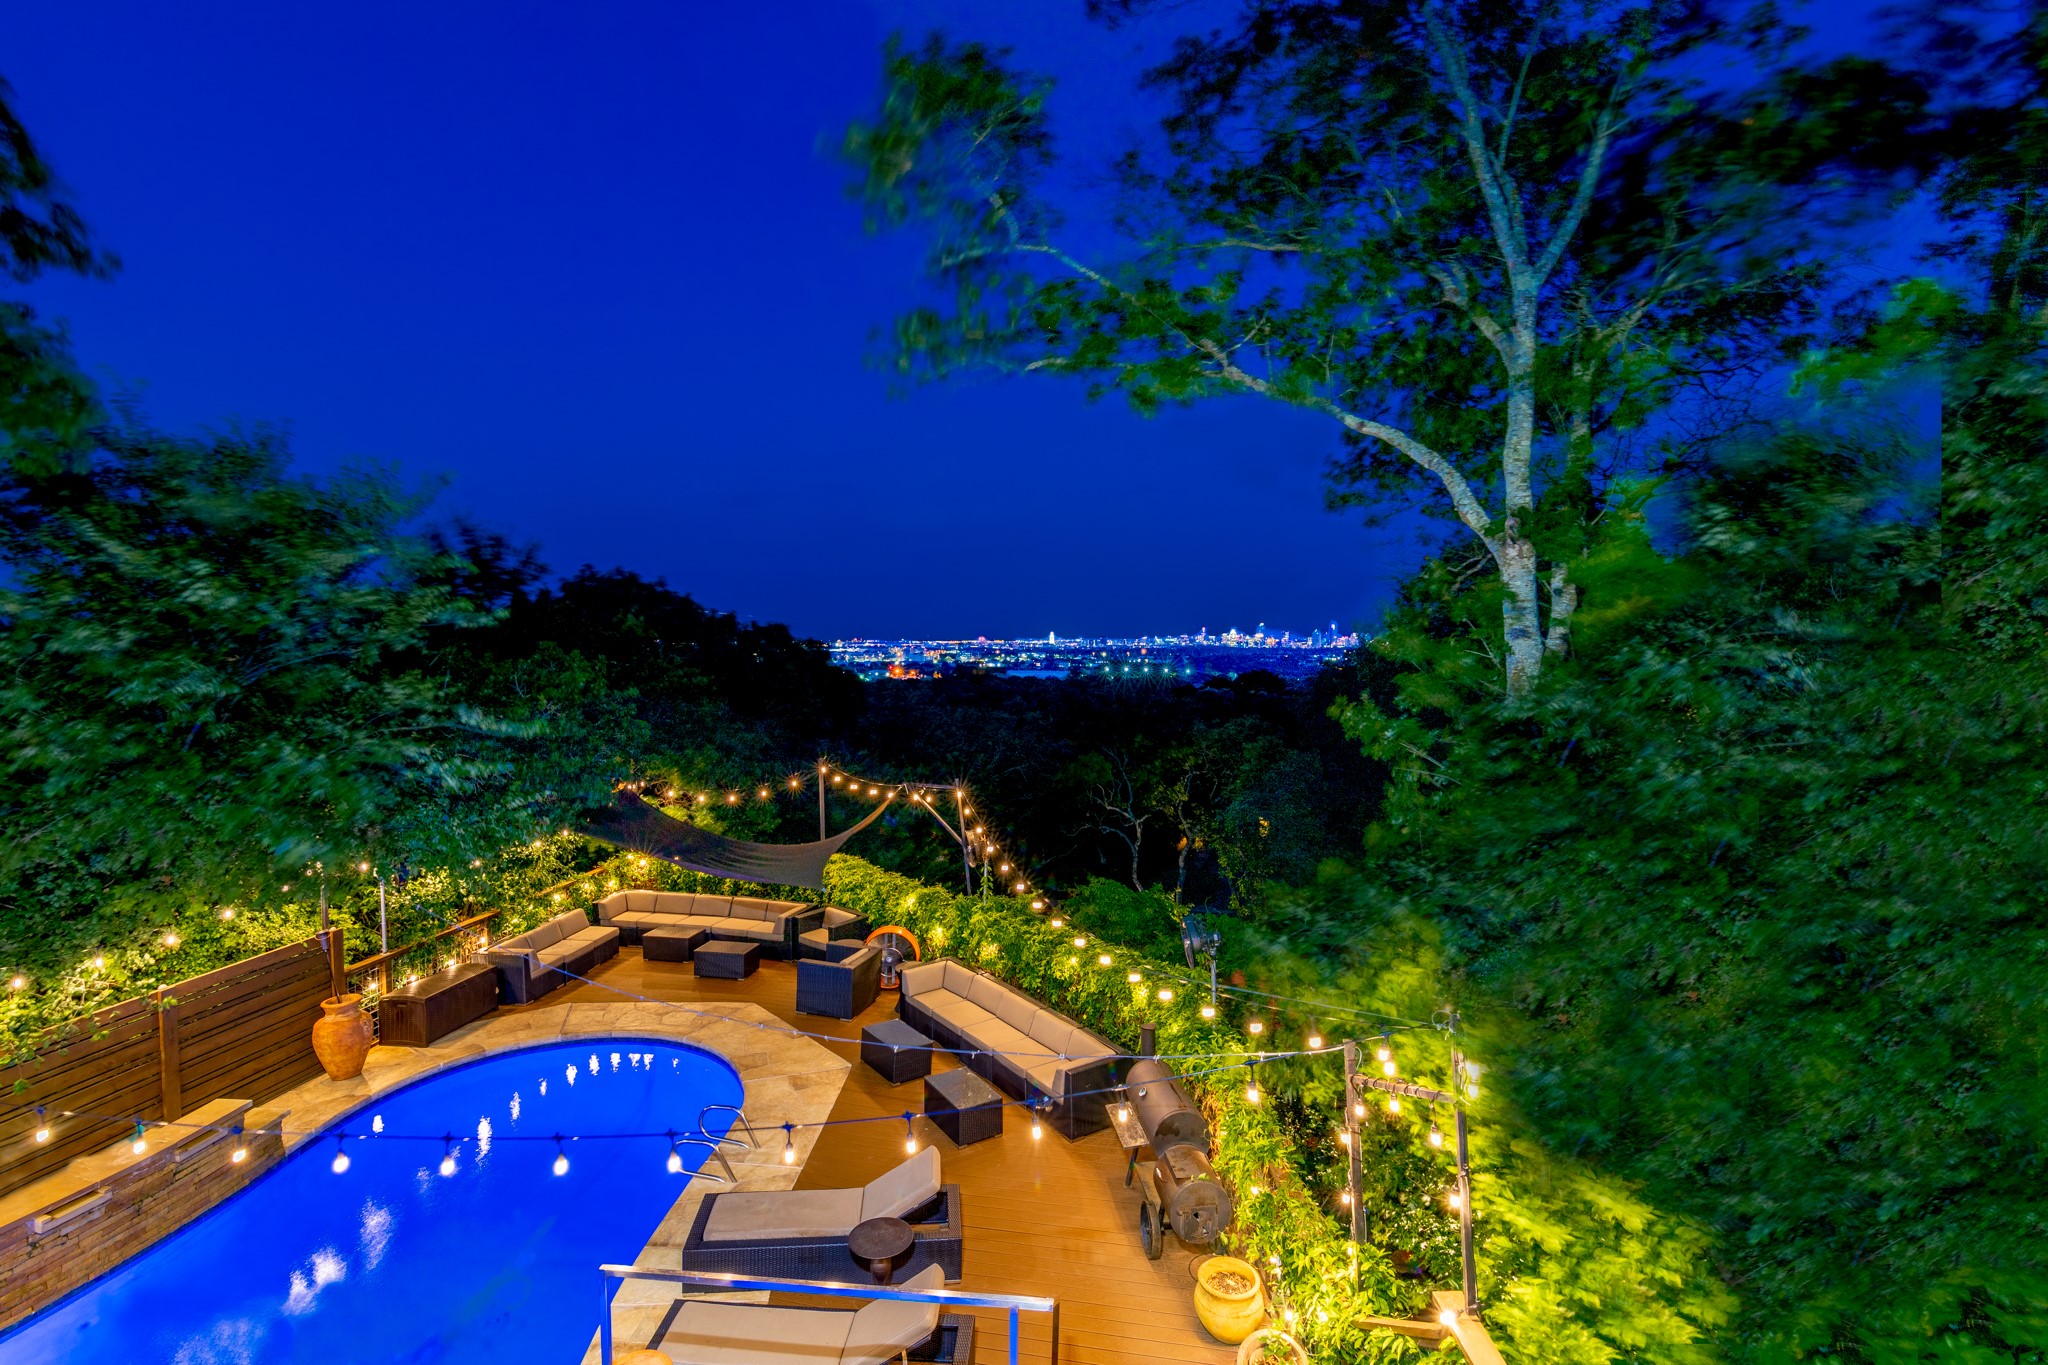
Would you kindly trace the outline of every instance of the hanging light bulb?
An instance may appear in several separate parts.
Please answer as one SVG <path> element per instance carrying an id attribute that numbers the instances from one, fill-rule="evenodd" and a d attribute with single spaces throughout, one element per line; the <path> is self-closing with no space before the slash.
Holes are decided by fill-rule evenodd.
<path id="1" fill-rule="evenodd" d="M 1320 1049 L 1323 1045 L 1323 1039 L 1319 1032 L 1312 1032 L 1307 1036 L 1306 1045 L 1310 1050 L 1315 1050 Z"/>
<path id="2" fill-rule="evenodd" d="M 1401 1105 L 1399 1096 L 1389 1096 L 1387 1104 L 1388 1113 L 1391 1115 L 1397 1115 L 1401 1113 Z"/>
<path id="3" fill-rule="evenodd" d="M 1132 971 L 1127 974 L 1127 981 L 1131 984 L 1139 984 L 1142 980 L 1142 974 L 1136 971 Z"/>
<path id="4" fill-rule="evenodd" d="M 1350 1134 L 1348 1130 L 1340 1129 L 1338 1132 L 1338 1139 L 1341 1146 L 1347 1149 L 1351 1146 Z"/>
<path id="5" fill-rule="evenodd" d="M 35 1106 L 35 1112 L 38 1122 L 34 1134 L 34 1141 L 40 1144 L 49 1141 L 51 1133 L 45 1118 L 45 1112 L 43 1106 Z"/>
<path id="6" fill-rule="evenodd" d="M 1098 956 L 1098 965 L 1106 968 L 1112 965 L 1113 960 L 1111 955 L 1107 953 L 1103 953 Z"/>
<path id="7" fill-rule="evenodd" d="M 1345 1207 L 1349 1207 L 1352 1201 L 1351 1194 L 1348 1189 L 1341 1193 L 1340 1200 Z"/>
<path id="8" fill-rule="evenodd" d="M 1366 1115 L 1366 1107 L 1361 1097 L 1353 1103 L 1353 1114 L 1354 1118 L 1362 1120 Z"/>
<path id="9" fill-rule="evenodd" d="M 346 1173 L 350 1166 L 350 1159 L 345 1148 L 345 1137 L 337 1135 L 337 1151 L 330 1164 L 330 1170 L 337 1175 Z"/>
<path id="10" fill-rule="evenodd" d="M 1158 1000 L 1163 1003 L 1170 1003 L 1174 998 L 1174 991 L 1169 988 L 1161 988 L 1157 993 Z"/>
<path id="11" fill-rule="evenodd" d="M 1390 1058 L 1382 1062 L 1382 1068 L 1383 1072 L 1387 1077 L 1391 1078 L 1397 1075 L 1398 1069 L 1395 1061 Z"/>
<path id="12" fill-rule="evenodd" d="M 444 1155 L 439 1164 L 439 1174 L 443 1177 L 451 1177 L 455 1174 L 457 1167 L 453 1139 L 450 1137 L 444 1140 Z"/>
<path id="13" fill-rule="evenodd" d="M 758 794 L 760 799 L 767 799 L 770 794 L 769 789 L 765 787 L 761 787 Z"/>
<path id="14" fill-rule="evenodd" d="M 1262 1020 L 1254 1019 L 1247 1024 L 1247 1032 L 1255 1036 L 1262 1034 L 1264 1030 L 1264 1024 Z"/>
<path id="15" fill-rule="evenodd" d="M 793 1143 L 793 1124 L 785 1123 L 785 1147 L 782 1153 L 782 1164 L 795 1164 L 796 1154 Z"/>
<path id="16" fill-rule="evenodd" d="M 1444 1141 L 1444 1136 L 1433 1120 L 1426 1138 L 1432 1148 L 1441 1148 Z"/>
<path id="17" fill-rule="evenodd" d="M 671 1133 L 671 1145 L 666 1160 L 666 1169 L 671 1174 L 682 1174 L 684 1163 L 675 1136 Z"/>
<path id="18" fill-rule="evenodd" d="M 1447 1202 L 1450 1208 L 1454 1210 L 1460 1209 L 1463 1203 L 1461 1195 L 1455 1189 L 1447 1193 Z"/>
<path id="19" fill-rule="evenodd" d="M 917 1145 L 912 1115 L 906 1112 L 904 1116 L 906 1124 L 906 1137 L 904 1145 L 906 1153 L 910 1155 L 916 1155 Z"/>
<path id="20" fill-rule="evenodd" d="M 1392 1060 L 1393 1054 L 1387 1036 L 1383 1034 L 1382 1039 L 1376 1049 L 1376 1059 L 1383 1063 Z"/>
<path id="21" fill-rule="evenodd" d="M 562 1139 L 557 1137 L 558 1153 L 552 1165 L 552 1173 L 558 1177 L 567 1175 L 570 1164 L 562 1145 Z"/>
<path id="22" fill-rule="evenodd" d="M 145 1153 L 149 1149 L 143 1122 L 138 1120 L 135 1125 L 131 1149 L 132 1153 L 139 1156 Z"/>
<path id="23" fill-rule="evenodd" d="M 1201 1017 L 1206 1020 L 1212 1020 L 1216 1017 L 1217 1011 L 1214 1004 L 1204 1004 L 1200 1010 Z"/>
<path id="24" fill-rule="evenodd" d="M 1042 1140 L 1043 1133 L 1041 1117 L 1035 1105 L 1032 1111 L 1031 1138 L 1035 1141 Z"/>
<path id="25" fill-rule="evenodd" d="M 1255 1067 L 1256 1063 L 1248 1064 L 1247 1083 L 1245 1094 L 1246 1103 L 1255 1106 L 1260 1104 L 1262 1099 L 1261 1092 L 1256 1079 Z"/>

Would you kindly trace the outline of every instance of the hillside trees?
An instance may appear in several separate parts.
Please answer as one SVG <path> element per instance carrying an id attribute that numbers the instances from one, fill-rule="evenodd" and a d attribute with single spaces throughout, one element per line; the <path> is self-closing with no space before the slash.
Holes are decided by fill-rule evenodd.
<path id="1" fill-rule="evenodd" d="M 1780 183 L 1809 182 L 1848 151 L 1836 112 L 1854 106 L 1857 147 L 1919 117 L 1914 87 L 1885 87 L 1863 63 L 1814 79 L 1771 80 L 1781 28 L 1722 21 L 1712 7 L 1616 4 L 1353 4 L 1330 0 L 1247 4 L 1233 25 L 1181 38 L 1144 82 L 1171 102 L 1156 145 L 1134 149 L 1118 165 L 1112 242 L 1066 229 L 1047 189 L 1054 158 L 1048 87 L 975 44 L 889 48 L 881 108 L 845 140 L 877 223 L 923 225 L 932 235 L 928 274 L 947 297 L 906 311 L 895 327 L 895 363 L 906 374 L 937 377 L 971 366 L 1075 376 L 1144 408 L 1236 394 L 1281 401 L 1329 416 L 1346 445 L 1331 474 L 1335 501 L 1383 507 L 1417 497 L 1472 536 L 1499 581 L 1503 628 L 1487 642 L 1509 694 L 1522 694 L 1566 647 L 1580 594 L 1574 568 L 1602 502 L 1603 472 L 1627 461 L 1627 437 L 1674 399 L 1716 403 L 1795 347 L 1824 275 L 1790 218 L 1776 213 Z M 1715 59 L 1754 65 L 1765 77 L 1731 94 L 1679 73 Z"/>

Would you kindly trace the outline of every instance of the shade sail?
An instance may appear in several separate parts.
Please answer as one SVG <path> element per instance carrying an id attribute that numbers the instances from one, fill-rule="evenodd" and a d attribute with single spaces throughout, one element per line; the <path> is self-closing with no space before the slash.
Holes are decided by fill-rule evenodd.
<path id="1" fill-rule="evenodd" d="M 819 842 L 789 845 L 761 844 L 726 837 L 671 817 L 631 790 L 620 790 L 612 806 L 576 825 L 577 831 L 596 840 L 706 874 L 764 884 L 823 889 L 824 864 L 850 838 L 880 816 L 888 805 L 886 801 L 856 825 Z"/>

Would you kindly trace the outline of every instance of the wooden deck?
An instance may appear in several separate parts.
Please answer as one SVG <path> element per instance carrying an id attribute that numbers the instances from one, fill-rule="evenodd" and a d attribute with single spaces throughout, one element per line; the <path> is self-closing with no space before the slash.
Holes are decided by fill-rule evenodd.
<path id="1" fill-rule="evenodd" d="M 1021 1110 L 1009 1110 L 1003 1136 L 960 1149 L 920 1116 L 916 1123 L 920 1143 L 939 1146 L 946 1180 L 962 1185 L 966 1227 L 964 1290 L 1054 1296 L 1060 1301 L 1060 1361 L 1076 1365 L 1140 1361 L 1219 1363 L 1234 1360 L 1234 1350 L 1214 1342 L 1201 1327 L 1192 1308 L 1191 1251 L 1171 1241 L 1161 1261 L 1147 1261 L 1138 1243 L 1136 1194 L 1124 1186 L 1124 1153 L 1107 1130 L 1071 1143 L 1049 1129 L 1034 1143 Z M 766 1008 L 795 1027 L 857 1043 L 861 1025 L 894 1016 L 896 993 L 885 991 L 869 1011 L 851 1022 L 794 1013 L 794 964 L 766 961 L 747 982 L 699 981 L 688 964 L 649 963 L 629 947 L 593 973 L 594 984 L 577 984 L 543 996 L 541 1006 L 618 1001 L 620 990 L 658 1000 L 748 1001 Z M 904 1157 L 904 1126 L 897 1122 L 828 1127 L 801 1173 L 798 1189 L 862 1185 Z M 922 1082 L 892 1086 L 867 1066 L 855 1064 L 833 1112 L 835 1120 L 922 1111 Z M 988 1365 L 1007 1360 L 1004 1314 L 980 1312 L 975 1357 Z M 1046 1360 L 1048 1315 L 1022 1314 L 1022 1361 Z M 938 1070 L 958 1064 L 941 1056 Z"/>

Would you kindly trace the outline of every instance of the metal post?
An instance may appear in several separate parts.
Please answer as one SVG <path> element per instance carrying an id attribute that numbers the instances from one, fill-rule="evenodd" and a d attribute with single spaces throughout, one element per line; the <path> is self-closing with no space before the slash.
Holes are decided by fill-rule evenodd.
<path id="1" fill-rule="evenodd" d="M 1009 1365 L 1017 1365 L 1019 1357 L 1019 1339 L 1020 1335 L 1019 1310 L 1013 1307 L 1008 1313 L 1008 1357 Z"/>
<path id="2" fill-rule="evenodd" d="M 964 800 L 961 787 L 955 786 L 954 791 L 956 802 L 956 817 L 960 825 L 960 833 L 963 856 L 963 876 L 966 894 L 971 896 L 973 892 L 971 836 L 969 835 L 964 816 Z"/>
<path id="3" fill-rule="evenodd" d="M 1350 1237 L 1353 1243 L 1363 1244 L 1367 1236 L 1367 1219 L 1362 1196 L 1361 1128 L 1357 1115 L 1357 1105 L 1361 1093 L 1358 1083 L 1359 1045 L 1356 1040 L 1347 1039 L 1343 1047 L 1345 1079 L 1343 1121 L 1347 1135 L 1347 1186 L 1350 1196 Z"/>
<path id="4" fill-rule="evenodd" d="M 378 876 L 380 923 L 380 952 L 389 952 L 388 933 L 388 911 L 385 879 L 381 873 Z"/>
<path id="5" fill-rule="evenodd" d="M 1460 1226 L 1465 1312 L 1477 1314 L 1476 1273 L 1473 1238 L 1473 1205 L 1466 1114 L 1462 1102 L 1458 1102 L 1455 1112 L 1455 1126 L 1457 1149 Z M 1461 1053 L 1453 1053 L 1453 1088 L 1463 1084 L 1464 1061 Z"/>
<path id="6" fill-rule="evenodd" d="M 826 785 L 824 778 L 826 774 L 826 765 L 820 764 L 818 770 L 818 803 L 819 837 L 820 843 L 827 839 Z"/>
<path id="7" fill-rule="evenodd" d="M 612 1292 L 611 1276 L 607 1273 L 601 1273 L 601 1291 L 602 1309 L 600 1321 L 600 1338 L 599 1365 L 610 1365 L 613 1359 Z"/>

